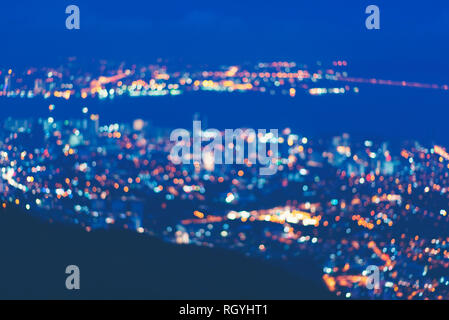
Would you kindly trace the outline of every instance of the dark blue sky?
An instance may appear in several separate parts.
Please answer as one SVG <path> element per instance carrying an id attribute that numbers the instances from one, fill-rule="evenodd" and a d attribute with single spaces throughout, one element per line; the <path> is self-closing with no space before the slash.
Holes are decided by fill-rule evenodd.
<path id="1" fill-rule="evenodd" d="M 449 2 L 442 0 L 423 1 L 385 0 L 356 1 L 292 0 L 262 1 L 247 0 L 215 1 L 167 1 L 60 0 L 56 1 L 2 1 L 0 13 L 0 66 L 6 66 L 53 63 L 67 56 L 110 58 L 132 62 L 151 62 L 160 57 L 187 63 L 239 63 L 247 61 L 282 59 L 307 62 L 343 58 L 351 62 L 354 74 L 421 81 L 447 82 L 449 75 Z M 365 7 L 370 4 L 379 5 L 381 12 L 381 31 L 369 31 L 365 29 Z M 70 4 L 79 5 L 81 13 L 81 30 L 65 30 L 65 7 Z"/>

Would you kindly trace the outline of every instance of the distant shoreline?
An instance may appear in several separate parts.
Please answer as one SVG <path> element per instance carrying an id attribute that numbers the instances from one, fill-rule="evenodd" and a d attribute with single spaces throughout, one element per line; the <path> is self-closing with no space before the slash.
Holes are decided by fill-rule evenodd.
<path id="1" fill-rule="evenodd" d="M 412 139 L 425 143 L 449 144 L 449 137 L 446 132 L 446 120 L 449 116 L 449 95 L 446 91 L 406 88 L 361 86 L 360 94 L 316 97 L 303 94 L 292 98 L 288 96 L 272 96 L 267 93 L 214 93 L 210 92 L 194 93 L 187 93 L 177 96 L 131 98 L 127 97 L 100 100 L 96 99 L 53 99 L 0 98 L 0 116 L 4 118 L 9 116 L 17 118 L 36 117 L 46 117 L 50 115 L 48 108 L 49 104 L 56 104 L 56 109 L 52 113 L 53 117 L 78 118 L 84 116 L 80 110 L 86 105 L 90 112 L 100 113 L 100 122 L 129 122 L 138 118 L 149 120 L 153 126 L 167 128 L 190 127 L 195 112 L 208 121 L 208 125 L 218 128 L 241 127 L 291 128 L 306 135 L 323 136 L 340 134 L 344 132 L 367 138 L 377 138 L 395 142 Z"/>

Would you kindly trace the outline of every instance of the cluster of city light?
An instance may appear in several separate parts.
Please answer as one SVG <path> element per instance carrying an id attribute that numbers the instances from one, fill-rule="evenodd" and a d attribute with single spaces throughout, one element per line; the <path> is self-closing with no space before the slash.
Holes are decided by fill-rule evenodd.
<path id="1" fill-rule="evenodd" d="M 131 123 L 99 123 L 99 114 L 89 114 L 89 108 L 82 104 L 83 120 L 61 120 L 54 116 L 32 122 L 4 120 L 0 145 L 0 160 L 1 168 L 0 191 L 2 206 L 17 205 L 29 210 L 36 209 L 37 214 L 78 224 L 88 231 L 98 227 L 119 226 L 141 233 L 153 233 L 156 222 L 168 220 L 160 227 L 162 238 L 182 244 L 191 243 L 211 246 L 215 245 L 243 251 L 249 254 L 289 259 L 300 253 L 316 256 L 323 268 L 323 279 L 331 292 L 343 297 L 369 297 L 383 295 L 398 298 L 445 298 L 449 292 L 449 279 L 434 275 L 449 268 L 449 239 L 442 236 L 448 223 L 449 169 L 445 148 L 433 145 L 427 148 L 416 143 L 397 149 L 369 140 L 354 144 L 347 133 L 329 140 L 306 137 L 285 127 L 276 139 L 271 133 L 258 136 L 264 142 L 275 141 L 279 144 L 278 172 L 272 176 L 260 178 L 253 164 L 210 166 L 196 162 L 190 165 L 176 165 L 167 160 L 171 144 L 167 136 L 147 133 L 148 125 L 139 119 Z M 374 263 L 384 274 L 379 291 L 369 291 L 366 287 L 366 267 Z M 44 128 L 44 144 L 25 149 L 21 143 L 21 135 L 28 137 L 36 127 Z M 399 233 L 411 219 L 415 225 L 430 226 L 436 234 L 428 236 L 418 230 Z M 161 215 L 149 223 L 144 222 L 146 204 L 152 207 L 150 212 Z M 270 195 L 286 193 L 285 202 L 271 204 Z M 187 212 L 179 212 L 179 203 L 192 205 Z M 230 75 L 239 73 L 239 68 L 225 71 Z M 136 89 L 147 84 L 138 81 L 133 84 Z M 49 112 L 56 108 L 50 104 Z"/>

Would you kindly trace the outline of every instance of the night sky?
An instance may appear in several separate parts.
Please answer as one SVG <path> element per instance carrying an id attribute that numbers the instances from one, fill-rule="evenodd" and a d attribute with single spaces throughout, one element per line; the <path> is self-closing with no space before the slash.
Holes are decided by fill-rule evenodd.
<path id="1" fill-rule="evenodd" d="M 54 64 L 66 57 L 117 59 L 132 62 L 154 62 L 158 57 L 182 63 L 203 64 L 226 64 L 273 60 L 288 60 L 300 62 L 330 61 L 339 58 L 347 59 L 352 65 L 352 74 L 421 81 L 446 82 L 449 77 L 449 1 L 439 0 L 428 1 L 341 1 L 317 0 L 311 1 L 289 0 L 267 1 L 242 0 L 236 1 L 113 1 L 109 0 L 69 1 L 2 1 L 0 13 L 0 36 L 1 40 L 0 65 L 4 67 L 35 64 Z M 371 4 L 379 5 L 381 12 L 381 30 L 366 30 L 365 25 L 365 8 Z M 81 30 L 65 30 L 66 6 L 72 4 L 79 5 L 81 14 Z"/>

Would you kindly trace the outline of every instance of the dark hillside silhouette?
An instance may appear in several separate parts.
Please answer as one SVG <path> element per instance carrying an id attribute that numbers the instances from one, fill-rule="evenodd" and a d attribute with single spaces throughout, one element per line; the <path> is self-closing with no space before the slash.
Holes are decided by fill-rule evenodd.
<path id="1" fill-rule="evenodd" d="M 239 254 L 219 249 L 214 249 L 192 246 L 178 246 L 163 242 L 157 239 L 131 232 L 115 230 L 101 230 L 88 233 L 77 227 L 43 222 L 18 209 L 0 209 L 0 299 L 197 299 L 295 299 L 332 298 L 318 279 L 303 280 L 291 275 L 284 270 L 255 259 L 247 258 Z M 81 289 L 77 291 L 70 291 L 65 288 L 65 267 L 72 264 L 79 266 L 81 277 Z"/>

